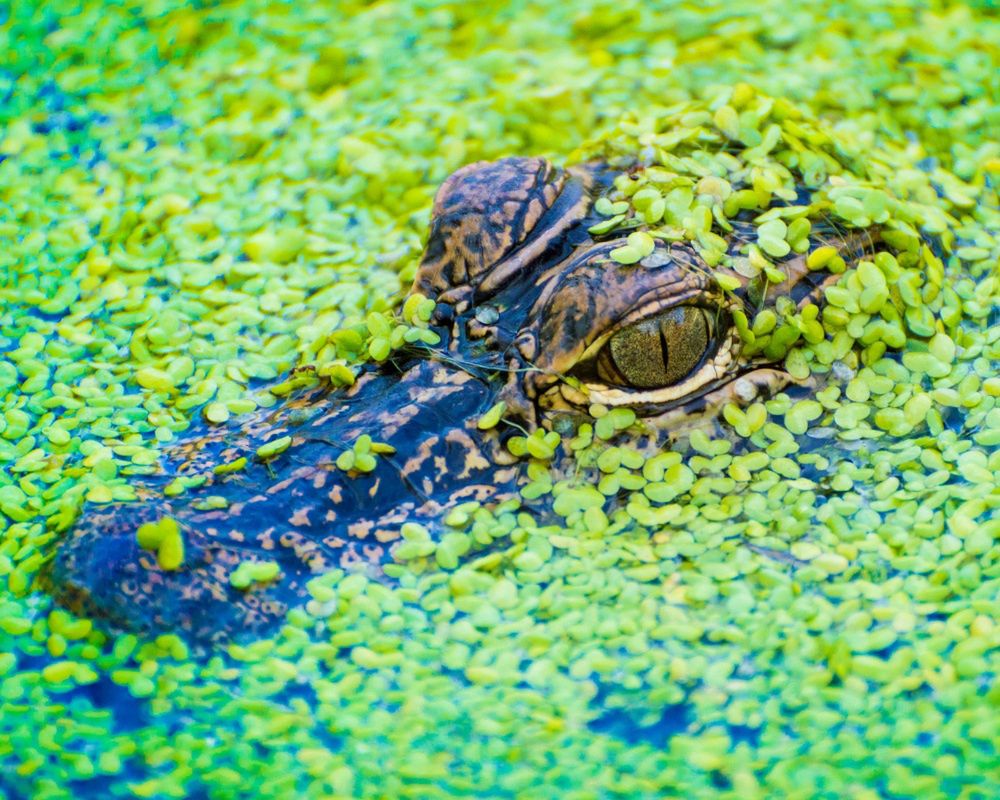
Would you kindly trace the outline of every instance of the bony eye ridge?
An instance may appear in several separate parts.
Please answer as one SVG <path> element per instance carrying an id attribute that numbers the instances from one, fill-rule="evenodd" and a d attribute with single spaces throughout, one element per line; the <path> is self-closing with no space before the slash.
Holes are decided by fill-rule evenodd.
<path id="1" fill-rule="evenodd" d="M 605 344 L 597 356 L 596 368 L 598 377 L 608 385 L 644 389 L 656 389 L 675 385 L 693 373 L 714 351 L 716 343 L 716 313 L 705 307 L 693 305 L 680 305 L 646 318 L 615 332 Z"/>

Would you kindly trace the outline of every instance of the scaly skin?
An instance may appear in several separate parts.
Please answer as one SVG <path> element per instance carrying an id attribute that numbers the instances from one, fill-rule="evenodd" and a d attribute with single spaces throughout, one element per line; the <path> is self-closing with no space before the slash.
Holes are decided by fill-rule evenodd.
<path id="1" fill-rule="evenodd" d="M 165 450 L 159 473 L 140 482 L 137 502 L 87 507 L 44 574 L 54 596 L 69 607 L 106 620 L 113 627 L 145 632 L 178 631 L 204 642 L 264 634 L 308 597 L 304 585 L 312 577 L 337 566 L 380 574 L 406 521 L 419 521 L 438 533 L 443 512 L 465 501 L 493 502 L 515 495 L 525 470 L 502 446 L 512 427 L 478 431 L 478 418 L 501 398 L 520 425 L 565 428 L 585 418 L 589 398 L 569 377 L 614 328 L 687 301 L 727 308 L 736 302 L 771 307 L 782 294 L 800 304 L 820 301 L 828 274 L 807 272 L 803 256 L 792 256 L 781 265 L 789 278 L 763 298 L 745 277 L 734 296 L 725 297 L 689 245 L 658 243 L 653 255 L 632 268 L 612 264 L 607 253 L 622 243 L 621 234 L 593 238 L 586 230 L 601 219 L 590 208 L 613 176 L 600 163 L 561 170 L 538 158 L 512 158 L 466 166 L 450 177 L 437 192 L 429 241 L 412 289 L 438 301 L 433 326 L 443 339 L 439 347 L 418 349 L 366 368 L 347 391 L 318 387 L 272 408 L 245 416 L 234 426 L 201 425 L 184 441 Z M 722 403 L 774 392 L 791 380 L 779 367 L 741 356 L 739 337 L 725 324 L 718 333 L 728 352 L 707 383 L 692 392 L 680 385 L 630 403 L 647 425 L 631 445 L 648 452 L 664 446 L 683 429 L 709 421 Z M 180 568 L 166 571 L 135 539 L 139 525 L 166 517 L 177 520 L 186 546 Z M 339 454 L 365 432 L 397 449 L 370 473 L 344 473 L 334 465 Z M 279 580 L 243 591 L 229 585 L 230 572 L 247 557 L 277 561 L 282 571 Z M 292 447 L 265 465 L 252 460 L 260 444 L 291 434 Z M 202 474 L 207 483 L 172 499 L 161 490 L 172 477 Z M 245 471 L 215 476 L 211 468 L 245 455 L 251 462 Z M 839 239 L 845 259 L 857 259 L 863 242 Z M 559 453 L 551 466 L 558 473 L 572 471 L 572 459 Z M 208 496 L 224 497 L 226 508 L 198 510 Z M 752 227 L 738 224 L 731 238 L 734 249 Z"/>

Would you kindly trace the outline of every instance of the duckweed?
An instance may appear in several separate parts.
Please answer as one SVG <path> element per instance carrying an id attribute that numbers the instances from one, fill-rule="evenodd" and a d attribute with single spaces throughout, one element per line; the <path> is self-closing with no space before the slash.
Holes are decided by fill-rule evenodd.
<path id="1" fill-rule="evenodd" d="M 178 523 L 172 517 L 165 517 L 153 522 L 144 523 L 136 530 L 136 540 L 141 548 L 156 552 L 158 565 L 164 570 L 171 571 L 178 569 L 184 561 L 184 542 Z"/>
<path id="2" fill-rule="evenodd" d="M 481 416 L 477 422 L 477 428 L 480 430 L 489 430 L 496 427 L 507 409 L 507 405 L 503 400 L 494 405 Z"/>
<path id="3" fill-rule="evenodd" d="M 335 462 L 338 468 L 346 472 L 353 470 L 364 473 L 373 471 L 377 465 L 376 455 L 390 455 L 396 451 L 392 446 L 378 442 L 373 442 L 371 436 L 364 434 L 355 441 L 350 450 L 346 450 L 339 455 Z"/>
<path id="4" fill-rule="evenodd" d="M 12 797 L 385 797 L 480 796 L 993 798 L 997 795 L 998 607 L 1000 409 L 997 251 L 997 25 L 983 4 L 730 2 L 724 6 L 540 2 L 523 9 L 454 3 L 54 3 L 0 7 L 0 429 L 0 794 Z M 742 342 L 809 384 L 724 411 L 662 453 L 639 453 L 625 445 L 642 426 L 631 410 L 597 408 L 571 438 L 537 433 L 507 441 L 531 462 L 530 495 L 492 507 L 466 503 L 447 514 L 447 533 L 405 525 L 393 586 L 338 569 L 309 581 L 310 599 L 273 638 L 192 654 L 177 637 L 116 635 L 53 606 L 33 579 L 81 504 L 130 500 L 129 476 L 154 472 L 160 450 L 200 415 L 214 423 L 273 404 L 319 377 L 350 386 L 359 360 L 388 360 L 403 347 L 435 347 L 430 300 L 414 296 L 394 312 L 414 274 L 436 185 L 462 163 L 511 154 L 546 154 L 561 162 L 595 153 L 647 162 L 648 182 L 620 181 L 591 231 L 628 237 L 612 261 L 636 270 L 653 248 L 690 240 L 717 274 L 727 269 L 780 291 L 783 257 L 835 275 L 822 308 L 734 315 Z M 817 233 L 822 219 L 844 231 L 878 225 L 885 244 L 851 263 Z M 166 570 L 184 560 L 184 537 L 168 516 L 135 533 Z M 757 231 L 741 252 L 725 253 L 721 231 L 744 211 Z M 243 562 L 231 573 L 234 588 L 279 579 L 275 563 Z M 350 470 L 370 465 L 378 443 L 358 437 Z M 285 436 L 256 453 L 264 461 L 293 447 Z M 550 501 L 558 521 L 544 525 L 531 508 Z M 214 471 L 236 474 L 248 464 L 242 457 Z M 496 407 L 480 420 L 505 433 Z"/>
<path id="5" fill-rule="evenodd" d="M 273 561 L 242 561 L 230 575 L 230 584 L 237 589 L 249 589 L 254 583 L 267 583 L 276 579 L 280 573 L 280 565 Z"/>
<path id="6" fill-rule="evenodd" d="M 286 435 L 275 439 L 257 448 L 256 455 L 258 459 L 263 460 L 275 457 L 288 449 L 292 443 L 292 437 Z"/>

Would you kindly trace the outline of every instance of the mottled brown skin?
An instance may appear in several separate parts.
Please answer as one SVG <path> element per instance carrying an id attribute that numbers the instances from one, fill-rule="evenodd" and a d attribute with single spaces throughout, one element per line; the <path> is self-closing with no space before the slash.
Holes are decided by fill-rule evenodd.
<path id="1" fill-rule="evenodd" d="M 165 450 L 159 473 L 140 482 L 137 502 L 88 506 L 44 573 L 52 592 L 67 606 L 104 619 L 113 627 L 146 632 L 175 631 L 204 642 L 262 635 L 280 621 L 288 609 L 308 600 L 307 580 L 336 566 L 380 576 L 406 521 L 420 521 L 437 534 L 443 512 L 464 501 L 494 502 L 515 495 L 524 469 L 503 447 L 504 438 L 519 431 L 505 424 L 483 433 L 475 423 L 500 398 L 508 403 L 507 418 L 523 426 L 570 428 L 585 417 L 590 398 L 573 376 L 586 373 L 595 348 L 616 328 L 681 303 L 715 303 L 723 317 L 734 303 L 772 305 L 776 297 L 743 279 L 735 297 L 725 297 L 689 245 L 658 243 L 654 254 L 632 268 L 612 264 L 607 254 L 624 241 L 621 233 L 594 238 L 586 230 L 601 219 L 590 208 L 614 175 L 601 164 L 587 164 L 562 170 L 539 158 L 512 158 L 466 166 L 447 179 L 437 194 L 428 244 L 412 290 L 438 300 L 433 326 L 443 339 L 437 348 L 419 347 L 363 369 L 355 385 L 345 391 L 320 386 L 226 426 L 201 425 L 186 441 Z M 789 377 L 775 366 L 739 357 L 739 340 L 727 324 L 718 335 L 733 352 L 698 389 L 628 402 L 647 423 L 632 445 L 653 450 L 731 398 L 745 400 L 787 384 Z M 140 524 L 170 516 L 179 521 L 186 557 L 178 570 L 166 571 L 135 540 Z M 345 473 L 335 467 L 335 458 L 364 432 L 397 448 L 369 474 Z M 808 272 L 800 255 L 782 265 L 789 277 L 779 291 L 800 303 L 818 299 L 828 274 Z M 280 579 L 242 591 L 230 586 L 229 575 L 243 559 L 278 561 Z M 178 475 L 206 475 L 207 483 L 176 498 L 165 497 L 162 487 Z M 265 464 L 253 458 L 260 444 L 291 434 L 293 446 Z M 245 471 L 215 476 L 211 468 L 245 455 L 251 463 Z M 225 498 L 224 509 L 199 510 L 209 496 Z M 569 458 L 558 455 L 553 470 L 572 469 Z M 861 243 L 845 243 L 845 257 L 855 258 Z M 734 253 L 747 228 L 738 224 L 733 236 Z"/>

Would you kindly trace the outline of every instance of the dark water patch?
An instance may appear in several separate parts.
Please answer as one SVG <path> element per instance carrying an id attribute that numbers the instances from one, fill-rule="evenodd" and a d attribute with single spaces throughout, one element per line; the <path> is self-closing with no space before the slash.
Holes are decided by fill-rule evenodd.
<path id="1" fill-rule="evenodd" d="M 181 121 L 172 114 L 164 112 L 153 113 L 147 120 L 146 124 L 159 130 L 166 130 L 170 128 L 181 127 L 182 125 Z"/>
<path id="2" fill-rule="evenodd" d="M 763 729 L 762 727 L 754 727 L 743 725 L 729 725 L 727 729 L 731 740 L 734 745 L 741 743 L 745 743 L 755 748 L 759 745 Z"/>
<path id="3" fill-rule="evenodd" d="M 615 736 L 630 744 L 647 743 L 663 750 L 672 736 L 685 731 L 691 719 L 692 709 L 687 702 L 665 706 L 659 720 L 651 725 L 641 725 L 628 710 L 616 709 L 605 713 L 588 723 L 588 729 L 593 732 Z"/>
<path id="4" fill-rule="evenodd" d="M 14 786 L 12 779 L 0 773 L 0 795 L 7 800 L 28 800 L 29 795 L 21 791 Z"/>
<path id="5" fill-rule="evenodd" d="M 64 131 L 72 133 L 82 131 L 86 126 L 86 122 L 81 118 L 69 112 L 63 111 L 57 111 L 52 113 L 44 120 L 33 124 L 32 129 L 36 134 L 45 135 L 60 131 Z"/>
<path id="6" fill-rule="evenodd" d="M 68 95 L 60 88 L 56 82 L 50 80 L 43 83 L 39 88 L 37 94 L 37 98 L 45 104 L 46 110 L 53 113 L 65 111 L 68 101 Z"/>
<path id="7" fill-rule="evenodd" d="M 718 771 L 714 770 L 710 774 L 710 780 L 713 787 L 719 790 L 728 790 L 732 788 L 731 780 L 724 774 Z"/>

